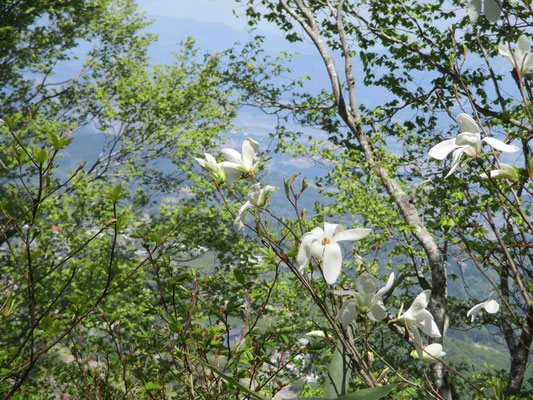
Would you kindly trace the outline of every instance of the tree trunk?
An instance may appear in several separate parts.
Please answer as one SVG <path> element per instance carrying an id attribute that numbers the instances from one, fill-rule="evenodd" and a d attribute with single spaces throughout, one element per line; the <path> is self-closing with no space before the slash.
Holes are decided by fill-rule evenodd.
<path id="1" fill-rule="evenodd" d="M 526 318 L 527 324 L 527 330 L 523 330 L 519 340 L 516 340 L 514 346 L 510 347 L 511 353 L 511 363 L 509 377 L 506 390 L 506 397 L 513 396 L 519 396 L 522 388 L 523 381 L 528 365 L 530 350 L 533 339 L 533 306 L 528 307 L 528 313 Z"/>

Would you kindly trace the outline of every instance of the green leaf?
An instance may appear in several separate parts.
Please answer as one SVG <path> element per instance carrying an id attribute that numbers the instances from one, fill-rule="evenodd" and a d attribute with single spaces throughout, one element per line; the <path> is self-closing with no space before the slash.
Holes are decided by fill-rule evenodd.
<path id="1" fill-rule="evenodd" d="M 129 215 L 127 214 L 123 214 L 119 216 L 115 224 L 115 228 L 119 231 L 121 231 L 127 228 L 129 220 Z"/>
<path id="2" fill-rule="evenodd" d="M 308 184 L 306 178 L 304 177 L 302 181 L 302 185 L 299 193 L 300 196 L 308 187 Z"/>
<path id="3" fill-rule="evenodd" d="M 44 149 L 37 147 L 34 150 L 34 154 L 35 160 L 37 163 L 42 165 L 43 164 L 47 161 L 48 157 L 48 153 Z"/>
<path id="4" fill-rule="evenodd" d="M 11 130 L 13 130 L 14 124 L 14 122 L 12 118 L 8 116 L 7 116 L 3 118 L 5 125 Z"/>
<path id="5" fill-rule="evenodd" d="M 49 141 L 56 150 L 59 150 L 61 147 L 61 141 L 58 135 L 54 132 L 48 132 L 48 137 Z"/>
<path id="6" fill-rule="evenodd" d="M 346 389 L 350 380 L 351 372 L 348 366 L 349 360 L 345 353 L 345 350 L 341 342 L 337 342 L 336 348 L 335 348 L 332 359 L 328 367 L 325 386 L 324 394 L 326 398 L 333 399 L 346 394 Z"/>
<path id="7" fill-rule="evenodd" d="M 123 189 L 122 184 L 121 184 L 108 188 L 108 195 L 110 199 L 113 203 L 117 203 L 118 201 L 121 197 L 123 193 Z"/>
<path id="8" fill-rule="evenodd" d="M 162 388 L 162 386 L 153 382 L 147 382 L 146 384 L 145 382 L 144 388 L 147 390 L 161 390 Z"/>
<path id="9" fill-rule="evenodd" d="M 73 138 L 63 137 L 60 139 L 59 148 L 60 150 L 72 142 Z"/>
<path id="10" fill-rule="evenodd" d="M 172 315 L 169 315 L 168 318 L 169 327 L 171 331 L 175 333 L 179 333 L 182 329 L 182 325 L 180 321 L 182 317 L 176 318 Z"/>
<path id="11" fill-rule="evenodd" d="M 79 296 L 75 295 L 70 295 L 72 296 L 67 296 L 67 300 L 74 305 L 78 305 L 82 303 L 83 299 Z"/>
<path id="12" fill-rule="evenodd" d="M 297 398 L 286 398 L 282 400 L 329 400 L 329 399 L 321 397 L 299 397 Z"/>
<path id="13" fill-rule="evenodd" d="M 47 331 L 51 328 L 54 321 L 54 318 L 50 316 L 46 316 L 41 319 L 41 326 L 44 331 Z"/>
<path id="14" fill-rule="evenodd" d="M 236 280 L 238 280 L 236 281 L 242 285 L 244 285 L 245 281 L 245 278 L 243 272 L 239 270 L 235 269 L 233 272 Z"/>
<path id="15" fill-rule="evenodd" d="M 52 324 L 51 328 L 50 328 L 53 333 L 57 333 L 61 328 L 62 323 L 61 322 L 60 320 L 55 319 Z"/>
<path id="16" fill-rule="evenodd" d="M 200 359 L 196 359 L 196 360 L 226 381 L 229 384 L 237 388 L 243 392 L 259 400 L 268 400 L 258 393 L 249 389 L 240 383 L 231 376 L 227 375 L 210 364 Z"/>
<path id="17" fill-rule="evenodd" d="M 332 398 L 322 397 L 301 397 L 290 399 L 283 399 L 286 400 L 377 400 L 382 398 L 388 395 L 393 389 L 397 385 L 391 384 L 362 390 L 348 394 L 344 396 Z"/>
<path id="18" fill-rule="evenodd" d="M 386 385 L 362 390 L 349 394 L 345 396 L 339 397 L 335 400 L 377 400 L 382 398 L 388 395 L 392 391 L 395 386 L 394 384 L 389 384 L 391 385 Z"/>

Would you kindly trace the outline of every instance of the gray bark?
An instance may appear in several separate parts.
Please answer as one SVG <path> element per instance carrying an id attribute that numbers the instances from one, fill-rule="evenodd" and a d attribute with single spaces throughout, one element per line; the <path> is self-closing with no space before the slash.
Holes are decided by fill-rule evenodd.
<path id="1" fill-rule="evenodd" d="M 526 318 L 527 322 L 527 329 L 523 330 L 518 340 L 514 340 L 512 345 L 509 346 L 511 354 L 511 365 L 506 390 L 506 396 L 519 396 L 521 392 L 524 377 L 527 370 L 530 351 L 533 339 L 533 335 L 529 332 L 533 332 L 533 308 L 531 305 L 528 309 L 528 314 Z"/>

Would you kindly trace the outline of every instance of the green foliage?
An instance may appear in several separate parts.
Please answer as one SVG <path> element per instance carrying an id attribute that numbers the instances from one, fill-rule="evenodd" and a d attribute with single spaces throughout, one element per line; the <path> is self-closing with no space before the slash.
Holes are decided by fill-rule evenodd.
<path id="1" fill-rule="evenodd" d="M 349 365 L 349 359 L 345 356 L 346 351 L 342 347 L 342 343 L 337 343 L 330 363 L 327 370 L 326 382 L 325 386 L 324 395 L 327 398 L 333 398 L 344 397 L 347 391 L 347 387 L 350 380 L 351 372 Z"/>
<path id="2" fill-rule="evenodd" d="M 391 392 L 395 385 L 386 385 L 384 386 L 376 387 L 362 390 L 339 397 L 300 397 L 297 399 L 306 400 L 377 400 L 386 396 Z"/>
<path id="3" fill-rule="evenodd" d="M 111 399 L 134 398 L 273 398 L 280 390 L 319 374 L 324 390 L 305 387 L 302 394 L 324 399 L 433 398 L 466 396 L 503 399 L 529 395 L 530 388 L 524 384 L 532 340 L 531 285 L 531 141 L 533 128 L 531 76 L 524 71 L 499 69 L 498 44 L 514 43 L 531 21 L 530 3 L 503 3 L 503 16 L 493 25 L 483 16 L 473 25 L 459 1 L 294 1 L 242 0 L 251 26 L 264 19 L 277 25 L 291 43 L 311 38 L 327 68 L 331 89 L 307 90 L 308 70 L 290 82 L 289 53 L 267 54 L 261 49 L 264 37 L 217 55 L 202 55 L 191 38 L 183 42 L 172 64 L 152 66 L 146 50 L 155 37 L 141 32 L 148 25 L 131 0 L 7 1 L 0 5 L 0 117 L 0 223 L 0 393 L 7 398 L 40 398 L 44 395 Z M 284 182 L 285 204 L 271 204 L 270 200 L 245 208 L 251 186 L 264 179 L 263 164 L 231 186 L 205 179 L 193 160 L 207 150 L 217 157 L 223 134 L 230 128 L 241 100 L 278 116 L 277 151 L 321 160 L 330 170 L 314 182 L 325 202 L 317 202 L 313 214 L 300 207 L 313 186 L 298 173 Z M 476 155 L 464 154 L 457 172 L 443 180 L 442 163 L 427 160 L 428 149 L 458 131 L 453 118 L 459 111 L 471 113 L 484 136 L 497 136 L 520 145 L 524 165 L 516 167 L 511 180 L 481 178 L 502 165 L 496 147 Z M 411 348 L 426 348 L 412 330 L 432 322 L 444 336 L 446 328 L 463 329 L 483 323 L 490 327 L 470 338 L 485 341 L 491 335 L 502 335 L 509 350 L 495 366 L 474 372 L 465 363 L 491 358 L 470 343 L 444 341 L 447 358 L 433 357 L 432 368 L 408 356 Z M 352 248 L 343 245 L 345 269 L 333 286 L 324 281 L 325 247 L 336 241 L 326 235 L 311 243 L 309 266 L 298 265 L 305 234 L 327 221 L 372 228 L 372 234 Z M 361 274 L 378 278 L 391 270 L 397 274 L 390 292 L 364 302 L 367 308 L 379 305 L 388 311 L 378 320 L 363 309 L 344 325 L 338 315 L 347 301 L 360 308 Z M 424 320 L 406 322 L 400 318 L 418 292 L 431 289 L 433 297 Z M 77 154 L 74 162 L 62 162 L 84 134 L 103 144 L 101 154 Z M 501 312 L 478 315 L 475 323 L 465 317 L 466 310 L 488 298 L 497 298 Z M 354 82 L 360 82 L 383 95 L 378 105 L 366 100 L 357 104 Z M 63 63 L 80 56 L 85 61 L 77 73 L 56 82 Z M 235 216 L 248 211 L 248 236 L 233 230 Z M 325 138 L 305 140 L 302 132 L 309 127 L 322 129 Z M 344 61 L 344 74 L 335 69 L 335 54 Z M 363 68 L 362 78 L 351 74 L 354 62 Z M 308 332 L 319 330 L 322 338 L 303 339 Z M 288 121 L 301 124 L 290 130 Z"/>
<path id="4" fill-rule="evenodd" d="M 196 295 L 198 281 L 189 263 L 205 253 L 216 255 L 203 267 L 228 269 L 231 262 L 241 263 L 243 273 L 252 266 L 243 262 L 252 248 L 223 225 L 212 225 L 212 218 L 228 219 L 226 211 L 211 205 L 213 186 L 206 192 L 207 183 L 192 176 L 192 159 L 213 146 L 234 116 L 236 103 L 220 78 L 218 56 L 201 57 L 192 40 L 185 42 L 172 65 L 152 67 L 146 53 L 152 37 L 139 31 L 147 25 L 131 1 L 37 2 L 32 9 L 24 2 L 2 4 L 4 16 L 14 28 L 5 28 L 9 35 L 2 35 L 2 87 L 13 87 L 1 92 L 0 113 L 4 122 L 1 126 L 1 182 L 2 254 L 0 305 L 1 364 L 0 394 L 15 398 L 38 398 L 41 392 L 51 396 L 67 394 L 79 398 L 151 398 L 153 393 L 169 390 L 181 367 L 165 364 L 168 355 L 179 357 L 170 332 L 181 335 L 186 346 L 212 335 L 204 350 L 220 346 L 221 328 L 206 329 L 207 323 L 221 313 L 227 282 L 219 277 L 199 281 L 213 290 L 205 304 Z M 47 82 L 72 55 L 71 51 L 84 40 L 88 50 L 80 73 L 57 84 Z M 104 143 L 101 155 L 84 153 L 75 158 L 76 165 L 58 162 L 87 133 Z M 196 182 L 196 194 L 177 205 L 163 205 L 158 213 L 162 188 L 167 196 L 185 189 Z M 243 286 L 239 284 L 228 317 L 241 322 L 240 297 Z M 169 160 L 175 167 L 160 170 L 155 161 Z M 154 354 L 163 354 L 160 365 L 153 365 Z M 42 80 L 29 79 L 29 72 L 40 75 Z M 184 389 L 181 383 L 174 390 L 180 393 Z M 166 308 L 173 303 L 174 313 Z"/>

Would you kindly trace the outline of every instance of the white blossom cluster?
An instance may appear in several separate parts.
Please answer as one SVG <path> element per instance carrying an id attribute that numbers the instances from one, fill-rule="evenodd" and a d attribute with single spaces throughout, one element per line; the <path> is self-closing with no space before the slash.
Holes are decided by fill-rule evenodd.
<path id="1" fill-rule="evenodd" d="M 227 161 L 219 163 L 216 160 L 210 153 L 204 153 L 205 159 L 196 159 L 199 165 L 205 169 L 217 184 L 225 184 L 229 186 L 234 183 L 243 176 L 250 176 L 255 177 L 256 170 L 259 164 L 259 160 L 257 154 L 259 147 L 259 143 L 249 137 L 242 142 L 242 153 L 230 148 L 225 148 L 221 150 Z M 278 188 L 268 185 L 261 187 L 261 183 L 254 183 L 249 190 L 247 201 L 242 205 L 238 213 L 234 222 L 235 229 L 240 230 L 244 228 L 245 218 L 247 212 L 264 207 L 270 194 Z"/>

